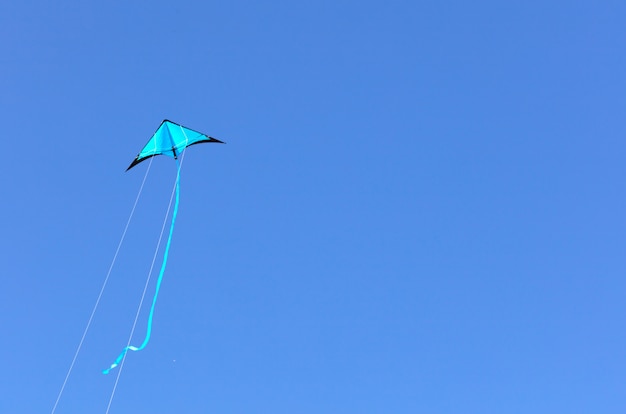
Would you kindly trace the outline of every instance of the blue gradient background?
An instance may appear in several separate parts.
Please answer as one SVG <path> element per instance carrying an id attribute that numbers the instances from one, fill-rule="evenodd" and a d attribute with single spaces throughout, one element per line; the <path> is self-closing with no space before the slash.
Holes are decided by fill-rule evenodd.
<path id="1" fill-rule="evenodd" d="M 197 145 L 188 150 L 181 175 L 181 206 L 148 348 L 128 357 L 110 412 L 193 413 L 622 413 L 626 411 L 625 157 L 626 63 L 624 1 L 438 1 L 195 2 L 127 1 L 91 2 L 26 0 L 0 3 L 0 115 L 5 153 L 1 163 L 3 235 L 0 252 L 0 350 L 4 356 L 0 381 L 0 413 L 50 413 L 140 186 L 145 166 L 123 172 L 164 117 L 225 141 L 227 145 Z M 176 175 L 175 162 L 165 157 L 156 159 L 108 287 L 56 412 L 76 414 L 104 412 L 116 377 L 100 374 L 126 342 Z M 145 308 L 137 336 L 145 332 Z"/>

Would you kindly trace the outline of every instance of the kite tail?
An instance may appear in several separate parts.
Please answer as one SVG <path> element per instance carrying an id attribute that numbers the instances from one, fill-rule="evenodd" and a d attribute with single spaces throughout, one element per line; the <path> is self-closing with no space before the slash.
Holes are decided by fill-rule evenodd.
<path id="1" fill-rule="evenodd" d="M 159 291 L 165 270 L 166 266 L 173 232 L 178 209 L 179 201 L 180 163 L 176 159 L 177 165 L 177 174 L 175 186 L 175 201 L 169 233 L 164 253 L 163 261 L 157 281 L 156 286 L 148 319 L 146 334 L 145 338 L 142 344 L 138 347 L 130 345 L 125 347 L 110 367 L 102 371 L 103 374 L 107 374 L 113 369 L 119 365 L 129 351 L 139 351 L 143 349 L 147 346 L 151 335 L 153 316 L 156 303 Z"/>

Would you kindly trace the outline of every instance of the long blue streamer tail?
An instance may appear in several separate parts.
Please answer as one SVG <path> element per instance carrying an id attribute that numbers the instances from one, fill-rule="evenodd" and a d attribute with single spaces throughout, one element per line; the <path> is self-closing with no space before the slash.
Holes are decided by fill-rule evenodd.
<path id="1" fill-rule="evenodd" d="M 180 164 L 179 164 L 177 159 L 177 174 L 175 186 L 175 202 L 171 220 L 170 229 L 165 249 L 161 269 L 156 284 L 156 286 L 148 319 L 146 334 L 145 338 L 142 344 L 138 347 L 130 345 L 125 347 L 109 368 L 102 371 L 103 374 L 108 374 L 113 369 L 119 365 L 129 351 L 139 351 L 145 348 L 150 340 L 152 325 L 154 311 L 160 287 L 166 267 L 173 232 L 178 209 L 179 201 Z"/>

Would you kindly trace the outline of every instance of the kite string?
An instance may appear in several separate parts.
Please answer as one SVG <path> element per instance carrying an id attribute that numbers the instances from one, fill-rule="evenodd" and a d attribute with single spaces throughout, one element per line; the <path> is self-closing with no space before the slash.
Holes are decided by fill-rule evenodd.
<path id="1" fill-rule="evenodd" d="M 107 369 L 103 370 L 103 374 L 107 374 L 119 364 L 119 368 L 105 414 L 108 414 L 113 400 L 120 377 L 123 370 L 126 356 L 129 350 L 136 351 L 142 350 L 148 343 L 151 335 L 153 315 L 159 291 L 166 266 L 173 232 L 178 209 L 180 186 L 180 174 L 185 156 L 185 152 L 183 152 L 180 163 L 176 159 L 177 167 L 177 175 L 159 237 L 150 268 L 140 301 L 126 346 L 111 366 Z M 169 234 L 164 253 L 162 265 L 156 285 L 147 325 L 146 336 L 143 342 L 139 347 L 130 346 L 145 297 L 164 232 L 174 196 L 175 200 Z"/>
<path id="2" fill-rule="evenodd" d="M 83 344 L 103 294 L 122 245 L 125 239 L 128 229 L 144 187 L 153 159 L 151 159 L 147 168 L 137 195 L 125 226 L 122 235 L 115 251 L 114 255 L 95 303 L 87 323 L 64 380 L 52 410 L 51 414 L 54 414 L 74 366 Z"/>

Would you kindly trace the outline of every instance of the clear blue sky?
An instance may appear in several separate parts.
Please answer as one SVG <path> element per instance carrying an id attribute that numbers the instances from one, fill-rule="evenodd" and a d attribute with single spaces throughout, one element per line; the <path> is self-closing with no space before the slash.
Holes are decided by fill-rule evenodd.
<path id="1" fill-rule="evenodd" d="M 626 225 L 625 221 L 626 5 L 623 1 L 315 1 L 311 2 L 115 1 L 97 2 L 23 0 L 0 3 L 0 113 L 5 156 L 0 168 L 3 185 L 0 290 L 0 349 L 3 359 L 0 381 L 0 413 L 50 413 L 103 280 L 145 171 L 145 164 L 123 172 L 164 117 L 227 141 L 227 145 L 200 145 L 189 148 L 182 171 L 181 206 L 149 346 L 127 358 L 110 413 L 499 413 L 624 413 L 626 409 Z M 116 377 L 100 375 L 125 344 L 148 270 L 176 172 L 171 158 L 155 158 L 148 181 L 106 291 L 57 410 L 58 414 L 104 413 Z M 140 342 L 146 325 L 143 312 L 134 343 Z"/>

